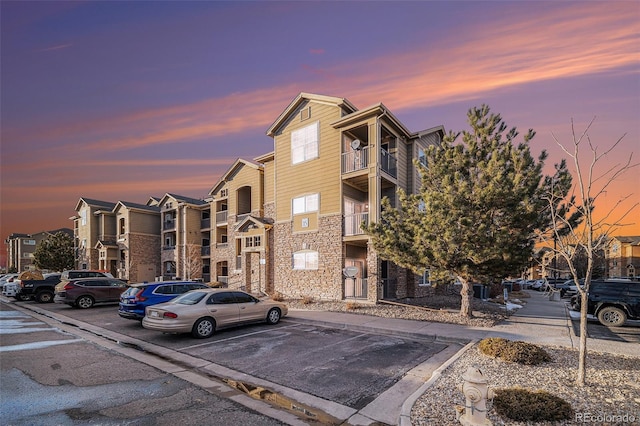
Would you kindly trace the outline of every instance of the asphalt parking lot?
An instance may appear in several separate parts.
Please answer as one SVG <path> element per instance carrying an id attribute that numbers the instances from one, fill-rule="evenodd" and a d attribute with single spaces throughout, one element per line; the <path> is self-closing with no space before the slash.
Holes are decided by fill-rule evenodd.
<path id="1" fill-rule="evenodd" d="M 144 329 L 138 321 L 123 319 L 118 316 L 116 306 L 97 306 L 87 310 L 76 309 L 60 304 L 36 304 L 32 302 L 18 302 L 27 308 L 31 303 L 35 307 L 59 314 L 116 332 L 123 335 L 195 357 L 274 383 L 358 410 L 364 407 L 400 380 L 410 371 L 451 345 L 424 339 L 358 332 L 300 323 L 286 318 L 274 326 L 259 324 L 217 331 L 210 339 L 196 339 L 187 334 L 170 335 Z"/>

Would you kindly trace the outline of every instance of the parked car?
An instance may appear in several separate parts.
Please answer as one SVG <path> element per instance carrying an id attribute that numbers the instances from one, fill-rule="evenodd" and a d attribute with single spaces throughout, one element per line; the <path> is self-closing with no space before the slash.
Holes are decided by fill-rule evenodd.
<path id="1" fill-rule="evenodd" d="M 166 333 L 190 333 L 197 338 L 206 338 L 212 336 L 216 330 L 245 323 L 264 322 L 275 324 L 289 312 L 286 304 L 268 299 L 259 299 L 245 292 L 236 290 L 207 288 L 209 289 L 193 290 L 175 298 L 171 301 L 147 307 L 142 323 L 145 328 Z"/>
<path id="2" fill-rule="evenodd" d="M 18 278 L 19 274 L 15 273 L 11 273 L 5 275 L 0 278 L 0 287 L 2 291 L 2 295 L 9 297 L 15 297 L 18 287 L 17 283 L 14 281 Z"/>
<path id="3" fill-rule="evenodd" d="M 592 280 L 589 287 L 588 296 L 587 314 L 596 316 L 600 323 L 606 326 L 621 326 L 629 319 L 640 320 L 640 282 L 625 281 L 619 280 Z M 571 306 L 573 310 L 579 311 L 581 307 L 580 294 L 571 297 Z"/>
<path id="4" fill-rule="evenodd" d="M 172 299 L 191 290 L 207 288 L 207 285 L 197 282 L 169 281 L 133 284 L 121 295 L 118 314 L 123 318 L 137 320 L 142 320 L 145 315 L 145 307 L 170 301 Z"/>
<path id="5" fill-rule="evenodd" d="M 23 301 L 34 299 L 39 303 L 49 303 L 53 302 L 55 287 L 60 281 L 61 273 L 56 273 L 38 274 L 33 273 L 26 276 L 36 277 L 40 277 L 43 279 L 31 279 L 21 278 L 14 281 L 17 285 L 16 299 Z"/>
<path id="6" fill-rule="evenodd" d="M 113 278 L 97 277 L 92 278 L 74 279 L 62 282 L 56 287 L 54 302 L 67 304 L 71 306 L 86 309 L 91 307 L 98 303 L 115 303 L 119 302 L 121 294 L 126 290 L 127 285 L 124 281 Z"/>

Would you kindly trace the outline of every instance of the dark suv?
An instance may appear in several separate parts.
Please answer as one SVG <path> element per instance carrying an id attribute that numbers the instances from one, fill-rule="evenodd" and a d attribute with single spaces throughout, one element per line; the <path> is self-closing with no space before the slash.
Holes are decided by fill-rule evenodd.
<path id="1" fill-rule="evenodd" d="M 120 299 L 118 315 L 123 318 L 137 320 L 142 320 L 145 315 L 145 308 L 148 306 L 166 302 L 190 290 L 206 288 L 209 286 L 197 282 L 167 281 L 160 282 L 133 284 L 127 291 L 123 293 Z"/>
<path id="2" fill-rule="evenodd" d="M 79 308 L 86 309 L 91 307 L 97 303 L 118 303 L 120 299 L 121 294 L 126 290 L 127 286 L 125 282 L 114 278 L 95 277 L 93 278 L 71 279 L 56 286 L 56 290 L 54 302 L 67 304 Z"/>
<path id="3" fill-rule="evenodd" d="M 640 319 L 640 282 L 609 280 L 611 281 L 591 280 L 588 296 L 588 302 L 587 313 L 596 316 L 601 324 L 608 326 L 620 326 L 624 324 L 627 319 Z M 571 297 L 571 305 L 573 310 L 580 311 L 580 294 Z"/>

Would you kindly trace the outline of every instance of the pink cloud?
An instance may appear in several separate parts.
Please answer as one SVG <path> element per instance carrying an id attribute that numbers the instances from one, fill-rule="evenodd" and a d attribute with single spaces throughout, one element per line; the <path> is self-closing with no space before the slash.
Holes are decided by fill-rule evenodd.
<path id="1" fill-rule="evenodd" d="M 321 55 L 325 53 L 325 49 L 309 49 L 309 53 L 313 55 Z"/>

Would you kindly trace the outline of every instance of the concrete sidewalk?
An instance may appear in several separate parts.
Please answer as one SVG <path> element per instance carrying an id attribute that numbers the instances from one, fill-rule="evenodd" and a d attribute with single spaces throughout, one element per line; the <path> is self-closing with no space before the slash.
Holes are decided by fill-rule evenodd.
<path id="1" fill-rule="evenodd" d="M 579 348 L 579 338 L 574 332 L 566 300 L 551 300 L 542 293 L 535 291 L 526 291 L 531 297 L 521 300 L 522 308 L 512 311 L 512 315 L 493 327 L 474 327 L 461 325 L 369 316 L 352 313 L 331 312 L 304 310 L 290 310 L 287 318 L 297 321 L 367 332 L 388 333 L 400 336 L 414 336 L 441 342 L 454 342 L 463 344 L 487 337 L 500 337 L 540 344 Z M 632 343 L 593 339 L 589 338 L 587 344 L 589 350 L 632 356 L 638 356 L 637 346 Z M 517 300 L 509 302 L 520 304 Z"/>

